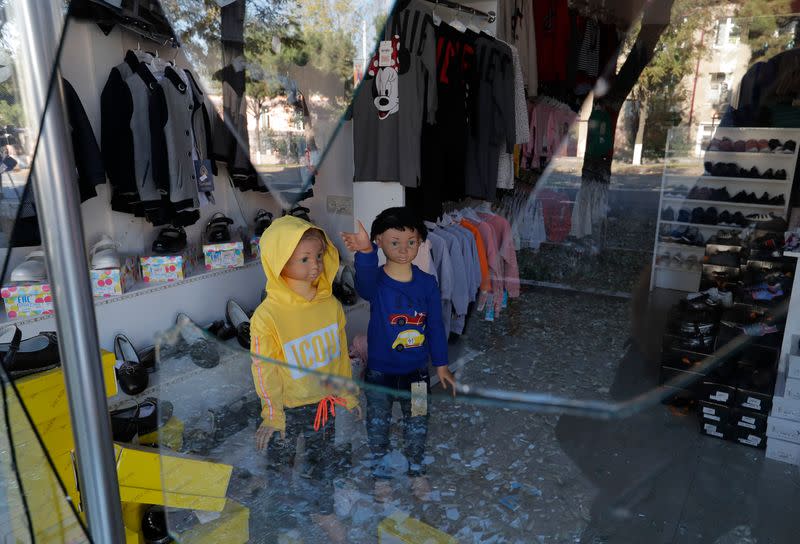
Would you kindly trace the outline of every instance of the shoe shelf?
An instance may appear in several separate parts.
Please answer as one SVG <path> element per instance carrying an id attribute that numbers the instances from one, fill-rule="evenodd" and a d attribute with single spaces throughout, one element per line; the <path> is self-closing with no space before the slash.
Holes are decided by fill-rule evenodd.
<path id="1" fill-rule="evenodd" d="M 702 205 L 724 207 L 732 206 L 739 207 L 757 209 L 763 209 L 775 211 L 784 210 L 786 205 L 775 205 L 755 204 L 729 201 L 707 200 L 696 200 L 683 197 L 674 197 L 662 196 L 663 201 L 675 202 L 677 201 L 689 203 L 697 203 L 698 205 Z"/>
<path id="2" fill-rule="evenodd" d="M 701 223 L 690 223 L 660 219 L 659 222 L 661 224 L 670 224 L 683 226 L 688 227 L 694 227 L 711 229 L 716 230 L 742 230 L 745 228 L 737 225 L 707 224 Z"/>
<path id="3" fill-rule="evenodd" d="M 252 269 L 260 266 L 260 262 L 257 258 L 245 262 L 242 267 L 207 271 L 203 269 L 187 278 L 175 282 L 154 284 L 141 281 L 137 282 L 131 289 L 120 295 L 94 300 L 95 307 L 100 307 L 108 305 L 114 305 L 122 302 L 141 297 L 157 297 L 164 291 L 223 276 L 232 275 L 239 271 Z M 20 327 L 54 318 L 54 314 L 25 317 L 10 319 L 4 314 L 0 316 L 0 325 L 7 324 L 15 324 Z"/>
<path id="4" fill-rule="evenodd" d="M 701 224 L 660 219 L 662 211 L 671 206 L 676 214 L 680 208 L 709 207 L 740 212 L 745 216 L 749 213 L 768 213 L 788 219 L 788 202 L 799 152 L 800 129 L 792 129 L 761 127 L 716 127 L 713 137 L 717 139 L 728 138 L 735 142 L 739 140 L 778 140 L 782 144 L 790 140 L 795 141 L 795 148 L 792 153 L 775 152 L 719 151 L 700 150 L 686 142 L 694 142 L 694 137 L 683 128 L 671 129 L 668 135 L 654 244 L 651 279 L 651 289 L 657 287 L 690 291 L 696 291 L 699 287 L 701 271 L 675 268 L 656 262 L 657 256 L 668 251 L 704 255 L 706 246 L 691 246 L 661 241 L 661 225 L 667 225 L 676 230 L 697 229 L 705 239 L 715 230 L 744 230 L 739 226 Z M 696 187 L 708 187 L 718 191 L 724 185 L 731 197 L 741 192 L 761 194 L 766 191 L 771 198 L 783 195 L 785 202 L 777 205 L 773 204 L 738 202 L 727 200 L 697 200 L 674 194 L 679 185 L 686 186 L 686 193 Z M 735 163 L 740 167 L 748 170 L 755 168 L 761 173 L 770 169 L 786 171 L 786 179 L 774 179 L 755 177 L 744 177 L 726 176 L 705 175 L 704 162 L 721 163 Z"/>

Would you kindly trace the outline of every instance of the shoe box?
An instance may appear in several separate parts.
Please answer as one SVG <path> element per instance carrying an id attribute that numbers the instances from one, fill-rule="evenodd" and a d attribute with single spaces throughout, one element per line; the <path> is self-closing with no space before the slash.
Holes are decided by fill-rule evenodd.
<path id="1" fill-rule="evenodd" d="M 767 444 L 767 438 L 765 434 L 754 432 L 745 428 L 733 426 L 733 433 L 731 440 L 744 445 L 760 449 L 765 449 Z"/>
<path id="2" fill-rule="evenodd" d="M 108 298 L 114 296 L 120 295 L 130 290 L 141 278 L 141 268 L 138 256 L 129 256 L 122 259 L 120 268 L 96 269 L 90 269 L 90 278 L 93 290 L 94 298 Z"/>
<path id="3" fill-rule="evenodd" d="M 241 241 L 212 244 L 203 244 L 203 250 L 205 269 L 208 270 L 234 268 L 240 267 L 244 265 L 244 243 Z"/>
<path id="4" fill-rule="evenodd" d="M 9 319 L 13 319 L 19 317 L 26 317 L 54 314 L 53 297 L 49 283 L 20 283 L 18 284 L 10 284 L 3 286 L 0 290 L 0 296 L 2 296 L 6 313 Z"/>
<path id="5" fill-rule="evenodd" d="M 701 432 L 707 435 L 744 444 L 755 448 L 764 448 L 766 444 L 767 416 L 750 412 L 746 410 L 741 410 L 718 403 L 699 401 L 699 412 L 701 424 Z"/>
<path id="6" fill-rule="evenodd" d="M 731 440 L 734 434 L 734 430 L 728 423 L 710 422 L 704 419 L 701 422 L 701 433 L 710 436 L 726 440 Z"/>
<path id="7" fill-rule="evenodd" d="M 197 246 L 189 245 L 182 253 L 173 255 L 157 255 L 141 257 L 140 261 L 142 272 L 142 278 L 145 283 L 162 283 L 179 281 L 187 278 L 197 268 L 199 260 Z"/>
<path id="8" fill-rule="evenodd" d="M 770 413 L 775 386 L 776 374 L 775 370 L 754 367 L 739 363 L 737 370 L 737 387 L 735 399 L 735 406 L 765 415 Z"/>
<path id="9" fill-rule="evenodd" d="M 705 263 L 703 263 L 701 277 L 701 291 L 711 287 L 717 287 L 721 282 L 728 283 L 735 283 L 739 281 L 741 277 L 741 269 L 739 265 L 727 266 Z"/>
<path id="10" fill-rule="evenodd" d="M 378 541 L 382 544 L 412 544 L 422 542 L 429 544 L 457 544 L 457 539 L 417 519 L 402 513 L 397 512 L 382 520 L 378 525 Z"/>
<path id="11" fill-rule="evenodd" d="M 790 397 L 782 396 L 775 396 L 772 400 L 772 405 L 771 416 L 784 419 L 800 422 L 800 400 L 794 399 Z"/>
<path id="12" fill-rule="evenodd" d="M 768 438 L 766 448 L 766 458 L 795 465 L 800 465 L 800 444 L 795 443 L 775 438 L 768 434 Z"/>
<path id="13" fill-rule="evenodd" d="M 732 409 L 728 406 L 724 404 L 702 400 L 698 404 L 700 417 L 704 422 L 708 422 L 716 424 L 723 424 L 728 425 L 731 421 L 731 415 Z"/>
<path id="14" fill-rule="evenodd" d="M 747 258 L 748 251 L 741 246 L 717 244 L 706 244 L 706 250 L 703 259 L 703 263 L 710 266 L 716 266 L 726 268 L 739 268 L 741 263 Z"/>
<path id="15" fill-rule="evenodd" d="M 771 415 L 767 421 L 767 428 L 766 432 L 768 437 L 798 444 L 800 444 L 800 422 L 784 419 Z"/>
<path id="16" fill-rule="evenodd" d="M 780 349 L 783 338 L 784 321 L 774 317 L 768 308 L 736 303 L 733 307 L 723 311 L 717 339 L 716 350 L 745 333 L 740 326 L 727 326 L 724 322 L 745 326 L 761 323 L 769 325 L 774 325 L 778 327 L 778 331 L 760 336 L 750 336 L 751 345 L 753 345 L 775 349 Z"/>

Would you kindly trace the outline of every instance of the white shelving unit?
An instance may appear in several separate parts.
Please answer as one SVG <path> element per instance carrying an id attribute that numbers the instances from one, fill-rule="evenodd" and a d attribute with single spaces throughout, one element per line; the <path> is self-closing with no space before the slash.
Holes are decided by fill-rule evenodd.
<path id="1" fill-rule="evenodd" d="M 661 264 L 658 256 L 679 254 L 683 260 L 692 255 L 702 256 L 705 251 L 704 245 L 691 245 L 662 241 L 661 230 L 682 231 L 689 228 L 696 228 L 705 240 L 720 230 L 743 230 L 742 226 L 697 223 L 678 221 L 678 215 L 681 210 L 686 210 L 691 214 L 692 210 L 699 207 L 705 210 L 712 207 L 720 214 L 726 210 L 732 215 L 739 212 L 746 216 L 755 213 L 769 213 L 788 219 L 789 200 L 798 156 L 797 147 L 793 153 L 775 153 L 704 151 L 700 157 L 690 156 L 685 146 L 679 145 L 686 133 L 685 129 L 672 129 L 668 135 L 665 166 L 659 203 L 651 277 L 651 289 L 657 287 L 693 292 L 699 288 L 702 267 L 682 268 Z M 687 187 L 687 192 L 696 187 L 706 187 L 717 190 L 725 188 L 731 198 L 742 190 L 760 197 L 765 191 L 771 197 L 783 195 L 785 204 L 777 205 L 711 200 L 700 200 L 674 195 L 680 186 Z M 800 143 L 800 129 L 718 127 L 713 137 L 717 139 L 728 138 L 734 142 L 738 140 L 767 140 L 776 139 L 783 143 L 789 140 Z M 738 167 L 749 170 L 754 167 L 762 174 L 768 169 L 787 171 L 785 180 L 706 175 L 703 162 L 722 163 L 735 163 Z M 671 207 L 675 219 L 668 220 L 662 219 L 662 212 Z"/>

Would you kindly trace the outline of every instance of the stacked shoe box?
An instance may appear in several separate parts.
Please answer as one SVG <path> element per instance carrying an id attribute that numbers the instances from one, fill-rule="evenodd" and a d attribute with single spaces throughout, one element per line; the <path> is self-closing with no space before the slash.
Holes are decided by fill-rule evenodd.
<path id="1" fill-rule="evenodd" d="M 768 438 L 767 451 L 767 457 L 773 459 L 793 464 L 800 465 L 800 345 L 799 347 L 800 337 L 795 335 L 792 339 L 787 360 L 785 382 L 783 389 L 783 395 L 774 397 L 772 408 L 768 421 L 767 434 Z"/>

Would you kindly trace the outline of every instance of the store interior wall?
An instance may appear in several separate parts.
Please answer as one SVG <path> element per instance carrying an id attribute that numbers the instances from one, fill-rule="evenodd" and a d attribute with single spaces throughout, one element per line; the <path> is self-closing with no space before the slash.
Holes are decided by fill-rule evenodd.
<path id="1" fill-rule="evenodd" d="M 225 304 L 229 298 L 234 298 L 246 308 L 254 309 L 259 302 L 265 279 L 259 262 L 240 269 L 201 277 L 177 286 L 171 285 L 101 301 L 95 306 L 101 347 L 111 350 L 116 333 L 125 333 L 137 345 L 152 344 L 156 334 L 171 327 L 178 312 L 184 312 L 200 324 L 224 318 Z M 95 23 L 72 20 L 68 28 L 60 66 L 62 76 L 72 84 L 79 96 L 99 142 L 100 138 L 100 96 L 111 68 L 120 63 L 128 49 L 156 50 L 161 58 L 174 59 L 178 67 L 192 69 L 191 64 L 180 50 L 144 39 L 126 30 L 115 28 L 106 36 Z M 313 102 L 309 106 L 315 120 L 314 135 L 321 152 L 327 144 L 331 146 L 319 168 L 313 197 L 300 203 L 311 209 L 312 220 L 326 231 L 340 250 L 343 261 L 352 261 L 337 233 L 353 228 L 353 157 L 351 125 L 323 113 L 315 115 Z M 97 186 L 98 196 L 83 203 L 81 207 L 87 253 L 103 234 L 109 234 L 119 245 L 119 252 L 124 255 L 149 255 L 152 242 L 162 227 L 154 227 L 143 219 L 110 210 L 110 185 Z M 234 221 L 232 233 L 240 226 L 251 233 L 254 216 L 261 207 L 280 217 L 281 205 L 271 194 L 252 191 L 242 192 L 230 186 L 226 165 L 219 163 L 219 174 L 215 179 L 215 204 L 201 209 L 201 218 L 196 224 L 186 228 L 189 242 L 199 244 L 208 219 L 219 210 Z M 315 90 L 331 95 L 344 92 L 343 86 L 322 74 L 298 67 L 291 75 L 308 95 Z M 24 325 L 25 336 L 56 328 L 51 316 L 26 319 Z M 13 249 L 9 270 L 14 268 L 35 247 Z M 353 334 L 365 330 L 366 310 L 357 308 L 364 315 L 352 319 Z"/>

